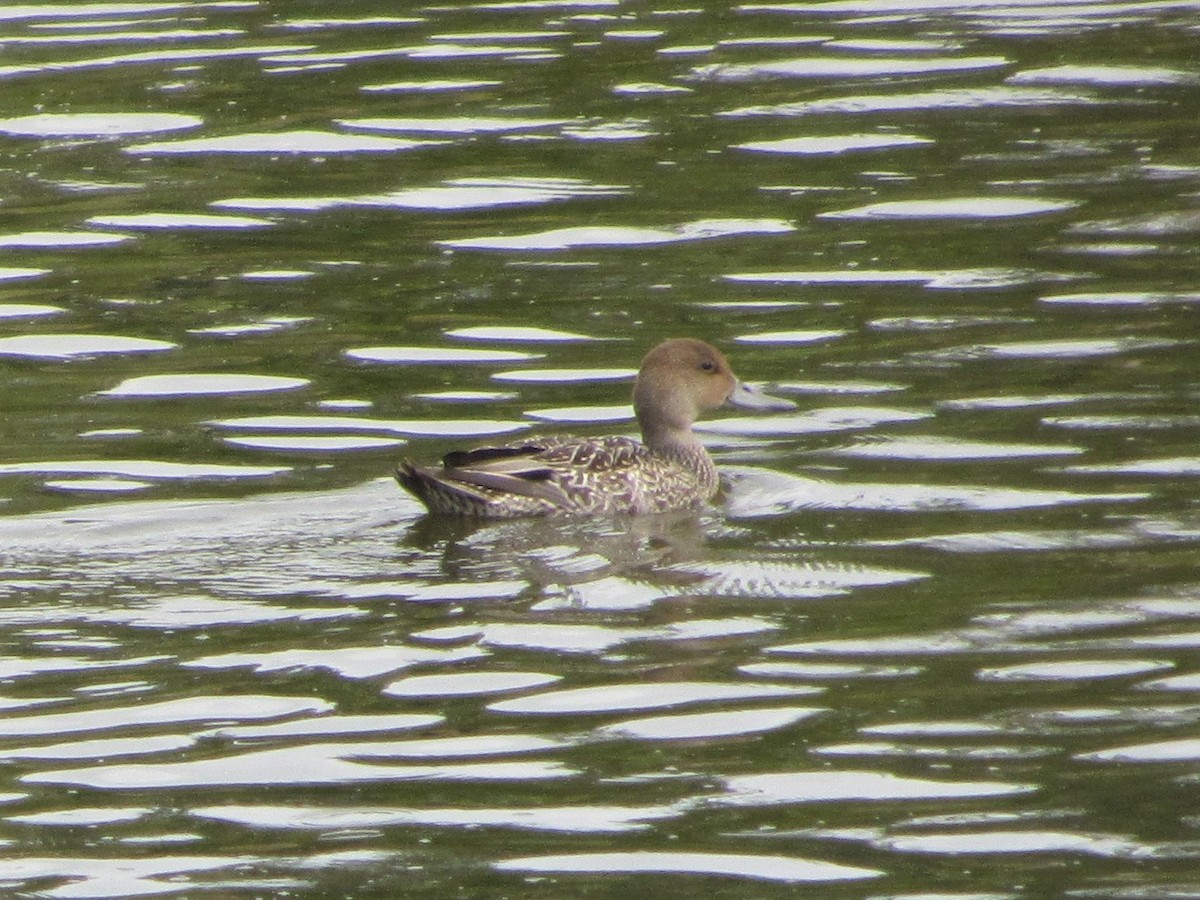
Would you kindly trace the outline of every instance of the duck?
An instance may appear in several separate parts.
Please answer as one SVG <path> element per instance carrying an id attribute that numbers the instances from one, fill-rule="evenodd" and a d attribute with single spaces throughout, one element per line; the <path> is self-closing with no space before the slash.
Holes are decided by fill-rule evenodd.
<path id="1" fill-rule="evenodd" d="M 609 515 L 644 515 L 699 508 L 713 500 L 720 481 L 714 461 L 691 428 L 702 413 L 726 405 L 762 411 L 782 411 L 796 408 L 792 401 L 772 396 L 738 379 L 724 355 L 713 345 L 694 338 L 674 338 L 656 345 L 643 358 L 633 386 L 633 405 L 642 440 L 624 436 L 581 437 L 555 436 L 447 453 L 439 465 L 422 465 L 403 459 L 395 472 L 399 484 L 423 503 L 430 513 L 495 519 L 578 514 Z"/>

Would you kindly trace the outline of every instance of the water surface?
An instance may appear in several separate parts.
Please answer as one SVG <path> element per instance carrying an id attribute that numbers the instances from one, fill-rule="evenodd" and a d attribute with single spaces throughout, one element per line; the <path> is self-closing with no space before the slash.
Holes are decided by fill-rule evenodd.
<path id="1" fill-rule="evenodd" d="M 1200 165 L 1191 136 L 1200 113 L 1196 2 L 874 2 L 641 5 L 602 0 L 403 6 L 282 2 L 24 4 L 1 9 L 0 362 L 7 384 L 0 421 L 0 885 L 16 896 L 625 896 L 648 887 L 666 896 L 1146 898 L 1195 895 L 1200 708 L 1197 478 Z M 703 512 L 634 520 L 466 523 L 431 520 L 389 477 L 398 456 L 432 459 L 456 446 L 545 433 L 631 433 L 630 382 L 644 350 L 673 335 L 700 336 L 726 349 L 740 374 L 798 402 L 794 414 L 712 416 L 701 429 L 726 478 L 721 501 Z"/>

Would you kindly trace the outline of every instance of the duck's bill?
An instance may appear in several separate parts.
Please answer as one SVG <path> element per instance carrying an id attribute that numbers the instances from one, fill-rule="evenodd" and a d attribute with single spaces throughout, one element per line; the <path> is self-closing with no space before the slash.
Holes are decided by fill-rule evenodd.
<path id="1" fill-rule="evenodd" d="M 769 411 L 779 411 L 796 409 L 796 404 L 789 400 L 769 395 L 758 388 L 744 382 L 738 381 L 727 402 L 731 405 L 742 408 Z"/>

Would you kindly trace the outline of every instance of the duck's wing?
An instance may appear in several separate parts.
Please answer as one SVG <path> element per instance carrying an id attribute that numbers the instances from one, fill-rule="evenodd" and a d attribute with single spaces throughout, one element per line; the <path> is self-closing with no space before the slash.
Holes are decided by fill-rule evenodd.
<path id="1" fill-rule="evenodd" d="M 420 466 L 404 460 L 396 473 L 400 483 L 434 511 L 487 516 L 529 516 L 623 506 L 628 486 L 624 473 L 645 461 L 649 452 L 639 442 L 626 438 L 603 438 L 593 439 L 553 438 L 543 441 L 453 452 L 444 457 L 442 467 Z"/>
<path id="2" fill-rule="evenodd" d="M 542 515 L 571 508 L 570 497 L 555 480 L 555 466 L 542 459 L 547 450 L 564 443 L 560 441 L 518 444 L 451 452 L 444 457 L 441 466 L 423 466 L 404 459 L 395 474 L 401 485 L 420 499 L 432 512 L 498 517 Z"/>
<path id="3" fill-rule="evenodd" d="M 552 460 L 546 458 L 546 448 L 536 445 L 524 445 L 519 447 L 481 448 L 475 450 L 454 452 L 443 458 L 443 466 L 439 473 L 442 478 L 463 486 L 476 488 L 492 494 L 532 499 L 564 508 L 570 504 L 570 498 L 558 483 L 556 476 L 558 469 Z"/>

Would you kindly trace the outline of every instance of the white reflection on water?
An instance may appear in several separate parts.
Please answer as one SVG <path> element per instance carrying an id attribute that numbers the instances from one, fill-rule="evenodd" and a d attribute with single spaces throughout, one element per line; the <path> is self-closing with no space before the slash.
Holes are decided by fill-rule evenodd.
<path id="1" fill-rule="evenodd" d="M 815 137 L 801 137 L 751 142 L 732 145 L 733 149 L 757 153 L 811 155 L 834 155 L 849 152 L 919 146 L 933 144 L 934 140 L 911 135 L 889 134 L 852 134 Z"/>
<path id="2" fill-rule="evenodd" d="M 475 390 L 448 390 L 415 393 L 411 395 L 413 399 L 442 403 L 459 404 L 486 404 L 516 399 L 519 395 L 515 392 L 503 391 Z M 341 408 L 354 409 L 354 406 L 342 407 L 321 404 L 322 408 L 336 409 Z M 366 403 L 367 408 L 372 404 Z"/>
<path id="3" fill-rule="evenodd" d="M 0 464 L 0 475 L 45 474 L 96 474 L 127 475 L 135 478 L 166 479 L 220 479 L 263 478 L 290 472 L 291 468 L 287 466 L 263 466 L 184 463 L 150 460 L 66 460 L 40 462 Z"/>
<path id="4" fill-rule="evenodd" d="M 599 834 L 642 831 L 648 829 L 653 821 L 678 817 L 683 810 L 673 806 L 545 806 L 510 808 L 373 808 L 348 807 L 244 806 L 201 807 L 189 811 L 191 815 L 255 827 L 323 831 L 334 829 L 404 827 L 509 828 L 534 831 Z"/>
<path id="5" fill-rule="evenodd" d="M 553 329 L 525 326 L 498 325 L 494 326 L 475 326 L 449 330 L 445 332 L 447 337 L 475 340 L 489 340 L 513 342 L 531 342 L 568 343 L 598 341 L 603 339 L 576 332 L 570 332 Z"/>
<path id="6" fill-rule="evenodd" d="M 153 487 L 152 483 L 138 480 L 115 478 L 79 478 L 75 479 L 55 480 L 44 481 L 42 486 L 48 490 L 64 492 L 130 493 L 148 489 Z"/>
<path id="7" fill-rule="evenodd" d="M 575 625 L 533 621 L 526 623 L 490 623 L 466 629 L 451 627 L 414 633 L 413 637 L 433 641 L 443 638 L 456 640 L 475 634 L 483 648 L 518 648 L 553 653 L 602 653 L 629 643 L 652 642 L 680 642 L 755 635 L 775 630 L 778 626 L 763 619 L 746 617 L 721 619 L 681 621 L 660 627 L 621 627 L 609 625 Z"/>
<path id="8" fill-rule="evenodd" d="M 404 713 L 382 714 L 346 715 L 333 714 L 273 723 L 248 725 L 222 726 L 198 733 L 196 737 L 210 737 L 233 741 L 268 740 L 284 737 L 328 737 L 340 735 L 387 732 L 426 728 L 440 724 L 446 720 L 443 715 L 428 713 Z"/>
<path id="9" fill-rule="evenodd" d="M 1006 831 L 989 829 L 985 830 L 967 830 L 957 833 L 935 833 L 889 836 L 874 842 L 879 847 L 900 852 L 940 855 L 972 855 L 1054 853 L 1083 854 L 1122 858 L 1145 858 L 1157 855 L 1152 846 L 1117 836 L 1031 829 Z"/>
<path id="10" fill-rule="evenodd" d="M 343 431 L 352 433 L 377 432 L 407 436 L 476 437 L 504 435 L 525 430 L 530 427 L 527 422 L 484 419 L 470 419 L 386 420 L 363 417 L 322 415 L 267 415 L 225 419 L 210 423 L 216 427 L 235 431 L 296 432 L 318 432 Z"/>
<path id="11" fill-rule="evenodd" d="M 1154 394 L 1133 392 L 1111 393 L 1097 392 L 1093 393 L 1061 393 L 1034 395 L 1012 394 L 1001 396 L 984 396 L 940 401 L 937 406 L 941 409 L 963 411 L 979 410 L 1032 409 L 1048 406 L 1066 406 L 1086 404 L 1155 399 L 1158 395 Z"/>
<path id="12" fill-rule="evenodd" d="M 364 85 L 359 89 L 366 93 L 383 93 L 477 91 L 501 86 L 504 82 L 496 80 L 458 78 L 460 79 L 432 79 L 401 81 Z"/>
<path id="13" fill-rule="evenodd" d="M 932 413 L 916 410 L 881 407 L 845 407 L 812 410 L 793 414 L 764 416 L 732 416 L 696 423 L 697 430 L 712 434 L 754 436 L 816 434 L 872 428 L 877 425 L 920 421 L 931 417 Z"/>
<path id="14" fill-rule="evenodd" d="M 532 360 L 542 358 L 544 354 L 507 350 L 490 350 L 446 347 L 423 347 L 379 346 L 347 349 L 344 354 L 348 358 L 360 362 L 390 364 L 489 364 Z"/>
<path id="15" fill-rule="evenodd" d="M 13 318 L 35 318 L 56 315 L 66 312 L 64 307 L 41 304 L 0 303 L 0 319 Z"/>
<path id="16" fill-rule="evenodd" d="M 1063 467 L 1058 471 L 1080 474 L 1117 474 L 1121 475 L 1170 477 L 1175 476 L 1200 476 L 1200 457 L 1176 457 L 1162 459 L 1134 460 L 1122 463 L 1081 465 Z M 1193 424 L 1200 425 L 1200 419 Z M 1079 425 L 1084 423 L 1071 423 Z M 1126 423 L 1132 425 L 1136 423 Z"/>
<path id="17" fill-rule="evenodd" d="M 808 679 L 818 680 L 831 679 L 835 680 L 909 677 L 924 671 L 922 666 L 895 666 L 852 663 L 812 662 L 762 662 L 739 666 L 738 671 L 744 674 L 761 678 Z"/>
<path id="18" fill-rule="evenodd" d="M 1073 235 L 1164 237 L 1194 234 L 1200 231 L 1200 212 L 1190 209 L 1178 211 L 1174 210 L 1133 216 L 1075 223 L 1066 232 Z"/>
<path id="19" fill-rule="evenodd" d="M 783 271 L 746 272 L 726 274 L 720 277 L 731 282 L 774 284 L 790 284 L 811 286 L 877 284 L 886 285 L 911 283 L 920 284 L 928 288 L 953 290 L 1000 288 L 1043 281 L 1061 281 L 1065 276 L 1020 269 L 989 268 L 948 270 L 884 270 L 857 268 L 841 270 Z"/>
<path id="20" fill-rule="evenodd" d="M 950 761 L 980 761 L 1035 760 L 1056 755 L 1060 752 L 1058 748 L 1047 746 L 1014 745 L 944 744 L 931 745 L 881 741 L 860 741 L 814 747 L 812 752 L 818 756 L 839 758 L 858 757 L 865 759 L 896 759 Z"/>
<path id="21" fill-rule="evenodd" d="M 1085 659 L 1043 661 L 980 669 L 976 676 L 981 680 L 1001 682 L 1020 681 L 1071 681 L 1134 676 L 1173 668 L 1174 663 L 1168 661 L 1127 659 L 1123 660 Z"/>
<path id="22" fill-rule="evenodd" d="M 845 336 L 849 332 L 842 330 L 832 330 L 806 329 L 755 333 L 740 335 L 734 338 L 736 342 L 754 344 L 773 344 L 786 345 L 816 343 L 831 340 Z"/>
<path id="23" fill-rule="evenodd" d="M 133 737 L 86 739 L 73 739 L 67 742 L 29 747 L 17 747 L 0 751 L 0 759 L 53 760 L 101 760 L 140 755 L 150 755 L 188 749 L 196 743 L 197 738 L 190 735 L 140 735 Z"/>
<path id="24" fill-rule="evenodd" d="M 1066 550 L 1079 550 L 1130 547 L 1151 542 L 1154 538 L 1137 527 L 1123 524 L 1107 530 L 1101 529 L 1081 530 L 1077 529 L 1016 531 L 1003 529 L 973 532 L 934 534 L 908 539 L 871 542 L 880 546 L 919 546 L 954 553 L 1052 552 Z"/>
<path id="25" fill-rule="evenodd" d="M 0 235 L 0 248 L 9 249 L 50 249 L 107 247 L 133 240 L 133 236 L 111 233 L 57 232 L 40 231 Z"/>
<path id="26" fill-rule="evenodd" d="M 99 334 L 41 334 L 37 335 L 23 335 L 0 338 L 0 356 L 10 356 L 40 359 L 74 360 L 114 354 L 158 353 L 175 349 L 178 345 L 168 341 L 137 337 Z"/>
<path id="27" fill-rule="evenodd" d="M 21 266 L 5 265 L 0 267 L 0 281 L 16 281 L 20 278 L 39 278 L 44 275 L 50 275 L 50 269 L 30 269 L 29 266 Z"/>
<path id="28" fill-rule="evenodd" d="M 796 117 L 808 115 L 847 115 L 916 110 L 945 111 L 994 107 L 1024 107 L 1035 109 L 1068 105 L 1094 105 L 1105 101 L 1089 93 L 1064 91 L 1059 89 L 996 86 L 976 88 L 949 88 L 927 91 L 858 95 L 770 105 L 744 107 L 723 112 L 717 115 L 737 118 L 763 116 Z"/>
<path id="29" fill-rule="evenodd" d="M 66 810 L 59 810 L 6 817 L 5 821 L 22 824 L 76 827 L 87 827 L 120 824 L 137 821 L 152 813 L 152 809 L 144 807 L 130 807 L 126 808 L 81 808 Z"/>
<path id="30" fill-rule="evenodd" d="M 383 450 L 399 447 L 405 443 L 403 439 L 354 435 L 332 436 L 327 435 L 305 436 L 252 435 L 222 438 L 222 442 L 230 446 L 258 450 L 286 453 L 334 453 Z"/>
<path id="31" fill-rule="evenodd" d="M 269 45 L 226 48 L 196 48 L 162 49 L 82 59 L 62 60 L 40 63 L 0 66 L 0 79 L 30 76 L 39 74 L 117 68 L 142 64 L 155 65 L 192 63 L 225 58 L 252 57 L 268 52 L 278 52 L 289 48 L 282 45 Z M 78 9 L 80 14 L 84 14 L 93 4 L 82 4 L 76 7 L 59 3 L 58 9 Z M 54 7 L 34 5 L 16 8 L 26 11 L 49 10 L 53 13 Z M 300 51 L 302 46 L 292 46 L 291 50 Z"/>
<path id="32" fill-rule="evenodd" d="M 630 368 L 597 368 L 579 367 L 558 369 L 526 369 L 498 372 L 490 376 L 492 380 L 504 383 L 555 383 L 570 384 L 588 382 L 622 381 L 631 380 L 636 376 L 638 370 Z"/>
<path id="33" fill-rule="evenodd" d="M 486 651 L 475 647 L 441 650 L 433 648 L 395 645 L 302 649 L 217 654 L 187 661 L 182 664 L 188 668 L 207 669 L 234 669 L 247 668 L 256 673 L 283 672 L 304 669 L 323 669 L 331 671 L 345 678 L 364 679 L 390 674 L 411 667 L 429 664 L 446 664 L 477 659 L 486 655 Z"/>
<path id="34" fill-rule="evenodd" d="M 1114 748 L 1078 754 L 1077 759 L 1090 762 L 1131 763 L 1153 763 L 1194 762 L 1200 759 L 1200 739 L 1190 738 L 1177 739 L 1131 744 Z"/>
<path id="35" fill-rule="evenodd" d="M 301 378 L 247 374 L 180 373 L 171 375 L 140 376 L 124 380 L 114 387 L 98 394 L 111 397 L 143 397 L 217 395 L 270 392 L 294 390 L 307 386 L 311 383 L 309 379 Z"/>
<path id="36" fill-rule="evenodd" d="M 90 224 L 118 228 L 126 228 L 136 230 L 211 229 L 251 229 L 271 227 L 275 224 L 271 220 L 252 217 L 185 213 L 141 213 L 126 215 L 104 215 L 91 217 L 86 221 Z"/>
<path id="37" fill-rule="evenodd" d="M 291 328 L 312 321 L 312 317 L 302 316 L 271 316 L 253 322 L 188 329 L 189 334 L 207 335 L 234 338 L 250 335 L 268 334 Z M 258 280 L 258 273 L 243 273 L 242 278 L 248 280 Z M 289 273 L 288 278 L 307 277 L 307 273 Z M 271 276 L 267 280 L 275 280 L 276 273 L 262 273 Z"/>
<path id="38" fill-rule="evenodd" d="M 691 740 L 755 735 L 788 727 L 798 722 L 829 711 L 819 707 L 778 707 L 774 708 L 739 710 L 705 713 L 639 718 L 603 726 L 595 731 L 598 736 L 650 741 Z"/>
<path id="39" fill-rule="evenodd" d="M 760 557 L 753 560 L 722 561 L 718 560 L 677 564 L 672 571 L 700 576 L 704 579 L 697 587 L 714 596 L 736 596 L 745 598 L 812 599 L 846 594 L 858 587 L 907 583 L 929 577 L 927 573 L 895 570 L 826 561 L 799 562 L 791 560 Z"/>
<path id="40" fill-rule="evenodd" d="M 496 693 L 506 693 L 546 686 L 560 680 L 560 675 L 538 672 L 481 671 L 444 674 L 410 676 L 391 683 L 381 690 L 384 695 L 396 697 L 422 698 L 478 696 Z"/>
<path id="41" fill-rule="evenodd" d="M 43 113 L 0 120 L 0 133 L 34 137 L 67 137 L 114 136 L 151 133 L 187 129 L 203 125 L 203 119 L 196 116 L 174 113 L 111 113 L 107 114 L 85 113 Z"/>
<path id="42" fill-rule="evenodd" d="M 490 703 L 487 708 L 493 712 L 542 715 L 589 714 L 646 709 L 654 709 L 696 703 L 781 697 L 811 693 L 810 689 L 784 685 L 745 683 L 673 681 L 659 684 L 645 684 L 625 683 L 548 692 Z"/>
<path id="43" fill-rule="evenodd" d="M 1044 417 L 1041 424 L 1053 427 L 1077 430 L 1109 430 L 1152 431 L 1200 428 L 1200 415 L 1188 414 L 1162 414 L 1156 415 L 1114 414 L 1110 415 L 1083 415 Z M 1192 464 L 1189 457 L 1160 460 L 1149 460 L 1131 463 L 1135 468 L 1134 474 L 1188 474 Z M 1118 471 L 1126 464 L 1112 464 L 1117 467 L 1111 471 Z M 1082 469 L 1082 471 L 1105 471 L 1104 467 L 1098 469 Z M 1110 464 L 1096 464 L 1103 467 Z"/>
<path id="44" fill-rule="evenodd" d="M 611 90 L 617 96 L 641 96 L 662 95 L 683 94 L 692 93 L 694 89 L 684 86 L 653 82 L 638 82 L 614 85 Z"/>
<path id="45" fill-rule="evenodd" d="M 1010 84 L 1080 84 L 1107 87 L 1135 87 L 1174 85 L 1193 85 L 1200 82 L 1200 75 L 1191 71 L 1163 67 L 1103 65 L 1084 66 L 1076 65 L 1064 65 L 1055 67 L 1027 70 L 1016 73 L 1007 79 Z"/>
<path id="46" fill-rule="evenodd" d="M 849 446 L 820 451 L 818 454 L 852 458 L 910 460 L 914 461 L 997 460 L 1079 455 L 1086 452 L 1083 448 L 1064 445 L 1045 445 L 979 441 L 937 436 L 903 438 L 880 435 L 870 437 Z"/>
<path id="47" fill-rule="evenodd" d="M 36 881 L 68 879 L 66 886 L 44 890 L 44 896 L 60 898 L 121 898 L 175 894 L 186 876 L 219 871 L 261 862 L 261 857 L 246 855 L 171 856 L 166 854 L 144 859 L 126 858 L 117 866 L 109 855 L 90 857 L 26 857 L 9 860 L 6 864 L 6 874 L 11 877 Z"/>
<path id="48" fill-rule="evenodd" d="M 1096 291 L 1049 295 L 1039 298 L 1039 302 L 1051 306 L 1113 307 L 1117 308 L 1200 303 L 1200 293 L 1192 292 L 1150 291 Z"/>
<path id="49" fill-rule="evenodd" d="M 160 725 L 182 725 L 193 722 L 219 720 L 262 720 L 304 713 L 312 714 L 326 712 L 333 708 L 333 704 L 320 699 L 294 698 L 266 695 L 240 695 L 236 696 L 196 696 L 123 707 L 117 706 L 68 712 L 51 712 L 22 717 L 5 717 L 0 723 L 0 735 L 22 737 L 65 734 Z"/>
<path id="50" fill-rule="evenodd" d="M 123 31 L 107 30 L 90 33 L 80 33 L 49 35 L 45 34 L 5 37 L 5 43 L 18 46 L 67 45 L 125 43 L 147 44 L 158 42 L 163 43 L 209 39 L 224 39 L 244 36 L 245 31 L 240 29 L 195 28 L 129 30 Z"/>
<path id="51" fill-rule="evenodd" d="M 364 614 L 362 610 L 345 606 L 277 606 L 252 600 L 219 598 L 194 595 L 171 596 L 167 595 L 129 601 L 117 607 L 92 608 L 81 606 L 68 612 L 55 611 L 54 616 L 60 622 L 78 622 L 101 623 L 156 630 L 167 629 L 199 629 L 210 626 L 296 621 L 321 621 L 356 618 Z M 3 617 L 4 622 L 34 624 L 53 612 L 48 607 L 28 606 Z"/>
<path id="52" fill-rule="evenodd" d="M 217 137 L 164 141 L 130 145 L 123 150 L 128 154 L 146 156 L 209 153 L 253 154 L 311 154 L 384 153 L 411 150 L 437 145 L 444 142 L 348 134 L 315 130 L 301 130 L 264 133 L 250 133 Z"/>
<path id="53" fill-rule="evenodd" d="M 545 251 L 587 248 L 658 245 L 744 235 L 779 234 L 794 231 L 794 226 L 789 221 L 778 219 L 705 219 L 668 227 L 652 228 L 625 226 L 577 226 L 521 235 L 442 240 L 439 245 L 462 250 L 484 250 Z"/>
<path id="54" fill-rule="evenodd" d="M 22 777 L 29 784 L 79 785 L 98 789 L 137 790 L 152 788 L 229 786 L 276 786 L 401 781 L 531 781 L 570 778 L 577 772 L 559 762 L 536 761 L 456 762 L 414 764 L 393 762 L 412 758 L 404 741 L 366 743 L 307 744 L 277 749 L 238 753 L 217 758 L 174 762 L 123 764 L 37 772 Z M 548 739 L 510 737 L 496 745 L 486 741 L 474 749 L 464 743 L 461 756 L 540 752 L 560 745 Z M 447 747 L 447 755 L 453 758 L 459 754 Z M 358 761 L 367 759 L 380 761 L 376 763 Z"/>
<path id="55" fill-rule="evenodd" d="M 963 362 L 981 360 L 1004 359 L 1041 359 L 1056 360 L 1066 358 L 1083 358 L 1104 356 L 1174 347 L 1180 345 L 1182 341 L 1170 338 L 1121 337 L 1117 338 L 1104 338 L 1016 341 L 992 344 L 979 344 L 913 353 L 911 358 Z"/>
<path id="56" fill-rule="evenodd" d="M 629 192 L 626 186 L 597 184 L 580 179 L 515 177 L 478 177 L 450 179 L 437 186 L 404 188 L 385 192 L 343 196 L 281 197 L 240 197 L 214 201 L 210 205 L 217 208 L 279 212 L 304 212 L 349 207 L 437 211 L 455 211 L 535 205 L 581 198 L 615 197 Z"/>
<path id="57" fill-rule="evenodd" d="M 942 72 L 973 71 L 1004 67 L 1010 62 L 1006 58 L 997 56 L 922 58 L 898 57 L 851 57 L 811 56 L 811 57 L 745 64 L 720 64 L 694 68 L 691 75 L 698 80 L 727 81 L 739 82 L 769 78 L 872 78 L 920 75 Z"/>
<path id="58" fill-rule="evenodd" d="M 836 219 L 865 219 L 960 218 L 971 219 L 1010 218 L 1058 212 L 1076 207 L 1080 203 L 1073 201 L 996 196 L 982 196 L 927 200 L 895 201 L 876 203 L 854 208 L 820 213 L 817 218 Z"/>
<path id="59" fill-rule="evenodd" d="M 637 119 L 626 119 L 617 121 L 565 127 L 562 132 L 563 137 L 577 141 L 629 141 L 646 139 L 659 134 L 650 127 L 648 121 Z"/>
<path id="60" fill-rule="evenodd" d="M 836 771 L 820 770 L 738 776 L 722 778 L 727 793 L 710 800 L 711 804 L 726 806 L 763 806 L 781 804 L 843 801 L 850 799 L 865 801 L 880 801 L 912 799 L 982 798 L 1027 793 L 1037 789 L 1034 785 L 987 781 L 950 781 L 905 777 L 874 771 Z"/>
<path id="61" fill-rule="evenodd" d="M 525 411 L 524 415 L 539 421 L 565 423 L 586 423 L 625 422 L 634 420 L 634 411 L 631 404 L 619 404 L 610 406 L 562 407 Z"/>
<path id="62" fill-rule="evenodd" d="M 602 853 L 581 853 L 502 860 L 493 864 L 497 870 L 544 874 L 657 874 L 725 876 L 760 881 L 791 883 L 844 881 L 879 877 L 886 873 L 881 871 L 792 857 L 694 852 L 633 851 Z"/>
<path id="63" fill-rule="evenodd" d="M 407 50 L 406 55 L 413 59 L 430 60 L 452 60 L 500 57 L 510 60 L 536 61 L 557 59 L 562 55 L 547 46 L 528 46 L 521 44 L 485 44 L 468 42 L 456 43 L 448 42 L 434 42 Z"/>
<path id="64" fill-rule="evenodd" d="M 371 118 L 334 120 L 338 124 L 348 128 L 376 132 L 463 134 L 488 133 L 504 133 L 518 131 L 540 130 L 565 124 L 571 120 L 510 117 L 464 117 L 438 118 Z"/>

